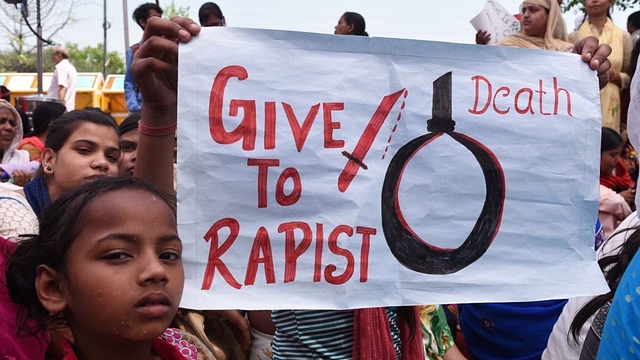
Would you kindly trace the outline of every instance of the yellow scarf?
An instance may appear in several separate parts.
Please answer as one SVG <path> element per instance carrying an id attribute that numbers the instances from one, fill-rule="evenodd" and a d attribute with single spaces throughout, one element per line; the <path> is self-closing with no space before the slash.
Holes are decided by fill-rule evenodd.
<path id="1" fill-rule="evenodd" d="M 599 42 L 610 45 L 613 51 L 608 58 L 611 63 L 611 68 L 617 72 L 621 72 L 623 66 L 624 56 L 624 41 L 622 30 L 613 25 L 611 20 L 607 19 L 602 31 L 602 34 L 598 34 L 597 29 L 591 26 L 589 20 L 585 21 L 578 30 L 578 39 L 582 39 L 589 36 L 595 36 L 599 38 Z M 611 128 L 619 132 L 620 130 L 620 88 L 613 83 L 609 83 L 600 91 L 602 116 L 602 126 Z"/>

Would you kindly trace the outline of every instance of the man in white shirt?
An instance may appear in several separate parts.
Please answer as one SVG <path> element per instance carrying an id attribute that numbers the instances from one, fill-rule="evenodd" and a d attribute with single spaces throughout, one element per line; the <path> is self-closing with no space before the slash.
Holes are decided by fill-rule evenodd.
<path id="1" fill-rule="evenodd" d="M 65 100 L 67 111 L 71 111 L 75 109 L 76 88 L 77 72 L 74 66 L 68 61 L 68 51 L 65 47 L 57 45 L 53 47 L 52 59 L 56 65 L 49 89 L 47 95 L 49 97 L 61 99 Z"/>

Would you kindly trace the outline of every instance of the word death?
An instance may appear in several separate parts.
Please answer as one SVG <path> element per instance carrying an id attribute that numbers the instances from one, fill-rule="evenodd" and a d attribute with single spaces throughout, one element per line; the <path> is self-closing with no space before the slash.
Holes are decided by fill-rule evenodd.
<path id="1" fill-rule="evenodd" d="M 545 90 L 543 80 L 539 78 L 537 89 L 523 87 L 519 89 L 512 89 L 507 86 L 498 86 L 494 84 L 487 78 L 480 75 L 470 77 L 475 84 L 474 104 L 472 109 L 468 109 L 469 113 L 476 115 L 481 115 L 491 109 L 496 113 L 500 115 L 505 115 L 510 113 L 513 108 L 517 114 L 533 114 L 538 113 L 545 116 L 554 115 L 558 115 L 560 110 L 560 104 L 564 104 L 565 114 L 569 116 L 573 116 L 571 112 L 571 96 L 570 92 L 563 88 L 559 87 L 557 77 L 552 77 L 552 88 L 549 93 Z"/>
<path id="2" fill-rule="evenodd" d="M 325 251 L 325 232 L 324 225 L 320 223 L 315 223 L 315 234 L 311 225 L 300 221 L 280 223 L 277 229 L 278 233 L 284 235 L 279 239 L 284 242 L 284 275 L 283 282 L 288 283 L 296 280 L 298 259 L 309 251 L 314 256 L 313 275 L 313 282 L 319 282 L 323 280 L 332 285 L 341 285 L 350 280 L 356 271 L 356 257 L 351 251 L 339 245 L 339 238 L 360 241 L 359 276 L 359 282 L 366 282 L 368 278 L 368 266 L 371 238 L 377 232 L 374 227 L 339 225 L 327 232 L 326 244 L 329 252 L 334 255 L 343 258 L 346 263 L 345 269 L 339 269 L 336 264 L 324 264 L 323 255 Z M 235 218 L 225 218 L 214 223 L 204 237 L 205 241 L 210 242 L 210 250 L 201 290 L 210 290 L 217 270 L 227 284 L 239 290 L 242 286 L 233 275 L 222 258 L 225 253 L 231 249 L 237 239 L 240 232 L 240 224 Z M 262 265 L 267 285 L 276 283 L 274 256 L 272 249 L 272 241 L 269 233 L 265 227 L 260 227 L 256 232 L 251 249 L 248 255 L 244 286 L 254 285 L 258 272 L 258 267 Z M 221 242 L 219 231 L 224 230 L 229 235 Z"/>

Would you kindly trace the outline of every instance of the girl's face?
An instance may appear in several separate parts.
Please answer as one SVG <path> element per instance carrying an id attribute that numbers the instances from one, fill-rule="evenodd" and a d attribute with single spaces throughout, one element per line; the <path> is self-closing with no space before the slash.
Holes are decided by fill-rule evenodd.
<path id="1" fill-rule="evenodd" d="M 122 175 L 129 176 L 133 176 L 134 173 L 139 135 L 139 130 L 135 129 L 127 132 L 121 135 L 120 142 L 120 149 L 119 172 Z"/>
<path id="2" fill-rule="evenodd" d="M 585 7 L 586 13 L 591 16 L 602 15 L 606 15 L 609 9 L 613 4 L 613 0 L 585 0 Z"/>
<path id="3" fill-rule="evenodd" d="M 338 24 L 336 25 L 334 29 L 335 29 L 334 34 L 343 35 L 349 35 L 353 29 L 353 25 L 348 25 L 343 16 L 339 20 Z"/>
<path id="4" fill-rule="evenodd" d="M 523 33 L 529 36 L 541 37 L 545 37 L 548 15 L 548 13 L 546 9 L 540 5 L 524 2 L 521 7 L 521 24 L 523 31 Z"/>
<path id="5" fill-rule="evenodd" d="M 99 125 L 85 121 L 81 123 L 66 141 L 59 151 L 55 152 L 51 149 L 46 149 L 42 151 L 41 160 L 45 174 L 49 175 L 52 181 L 48 182 L 50 194 L 53 200 L 63 193 L 84 183 L 105 176 L 115 176 L 118 172 L 118 162 L 120 155 L 118 135 L 110 126 Z"/>
<path id="6" fill-rule="evenodd" d="M 14 117 L 14 113 L 8 108 L 0 108 L 0 150 L 5 150 L 9 148 L 17 132 L 18 124 Z"/>
<path id="7" fill-rule="evenodd" d="M 618 148 L 609 150 L 601 153 L 600 173 L 604 175 L 608 175 L 612 174 L 619 160 L 622 149 L 622 145 Z"/>
<path id="8" fill-rule="evenodd" d="M 150 345 L 151 341 L 162 334 L 171 322 L 179 306 L 184 282 L 184 272 L 181 258 L 182 244 L 177 233 L 177 224 L 173 213 L 165 202 L 149 192 L 138 189 L 123 189 L 109 192 L 96 198 L 85 208 L 82 228 L 65 255 L 65 270 L 61 286 L 65 307 L 64 313 L 75 338 L 78 349 L 106 354 L 115 351 L 127 351 L 127 343 L 132 348 L 144 344 Z M 112 349 L 115 343 L 121 344 L 121 349 Z"/>

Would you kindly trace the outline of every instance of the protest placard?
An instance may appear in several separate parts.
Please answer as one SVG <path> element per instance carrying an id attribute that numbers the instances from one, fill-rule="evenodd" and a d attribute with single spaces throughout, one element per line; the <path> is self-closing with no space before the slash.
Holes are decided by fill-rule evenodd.
<path id="1" fill-rule="evenodd" d="M 338 309 L 395 305 L 497 301 L 525 301 L 601 293 L 607 289 L 593 251 L 598 195 L 600 124 L 599 93 L 595 74 L 577 55 L 546 51 L 405 40 L 229 28 L 204 30 L 196 39 L 179 47 L 178 223 L 184 250 L 186 282 L 182 306 L 190 308 L 294 309 Z"/>
<path id="2" fill-rule="evenodd" d="M 489 43 L 490 45 L 494 45 L 506 36 L 519 33 L 520 29 L 520 21 L 509 12 L 496 0 L 487 0 L 482 11 L 472 19 L 470 21 L 474 28 L 479 31 L 486 31 L 491 37 Z"/>

